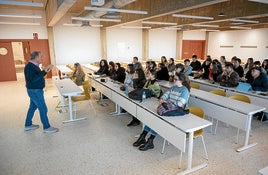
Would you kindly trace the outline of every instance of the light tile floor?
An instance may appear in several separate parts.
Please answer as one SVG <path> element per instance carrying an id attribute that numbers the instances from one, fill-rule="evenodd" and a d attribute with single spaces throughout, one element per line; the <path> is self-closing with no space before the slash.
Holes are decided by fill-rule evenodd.
<path id="1" fill-rule="evenodd" d="M 51 80 L 47 80 L 47 85 L 45 89 L 45 96 L 49 112 L 48 113 L 51 125 L 59 128 L 60 132 L 53 134 L 43 134 L 42 127 L 34 131 L 24 132 L 24 122 L 29 102 L 25 87 L 23 76 L 19 75 L 18 81 L 10 82 L 0 82 L 0 175 L 30 175 L 34 174 L 45 175 L 49 174 L 62 175 L 71 175 L 75 174 L 84 175 L 102 175 L 106 174 L 121 175 L 174 175 L 181 171 L 178 167 L 179 151 L 171 145 L 167 146 L 164 154 L 160 154 L 162 146 L 163 140 L 160 136 L 155 139 L 155 148 L 146 152 L 142 152 L 132 146 L 136 138 L 134 136 L 140 133 L 142 126 L 132 127 L 126 127 L 132 116 L 126 115 L 113 117 L 108 114 L 114 111 L 114 104 L 109 101 L 103 101 L 98 103 L 94 100 L 98 98 L 98 93 L 93 93 L 91 101 L 97 113 L 95 114 L 87 101 L 77 103 L 77 116 L 82 117 L 87 117 L 87 120 L 80 121 L 66 124 L 61 123 L 68 118 L 68 113 L 58 113 L 56 107 L 60 100 L 59 95 Z M 257 175 L 259 170 L 268 165 L 268 122 L 260 122 L 254 119 L 252 129 L 252 135 L 249 142 L 258 142 L 258 145 L 241 153 L 234 151 L 243 144 L 244 135 L 241 131 L 239 144 L 235 144 L 236 136 L 236 129 L 232 127 L 228 127 L 224 124 L 220 123 L 217 131 L 217 135 L 212 135 L 209 131 L 209 127 L 205 131 L 204 136 L 209 156 L 209 163 L 208 167 L 192 174 L 209 175 Z M 194 152 L 193 163 L 196 165 L 205 161 L 202 157 L 203 153 L 203 148 L 200 140 L 196 139 L 194 143 Z M 36 112 L 33 122 L 41 126 L 38 112 Z M 186 168 L 186 154 L 183 160 L 182 168 Z"/>

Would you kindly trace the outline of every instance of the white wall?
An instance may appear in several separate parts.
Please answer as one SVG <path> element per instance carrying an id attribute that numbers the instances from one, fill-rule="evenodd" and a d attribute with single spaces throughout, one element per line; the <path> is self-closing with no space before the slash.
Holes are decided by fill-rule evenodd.
<path id="1" fill-rule="evenodd" d="M 108 61 L 121 62 L 131 62 L 133 57 L 136 56 L 141 60 L 142 60 L 142 30 L 140 29 L 128 29 L 116 28 L 106 29 L 107 52 L 107 59 Z"/>
<path id="2" fill-rule="evenodd" d="M 53 27 L 54 36 L 55 58 L 57 65 L 64 64 L 72 64 L 76 62 L 82 63 L 92 63 L 97 61 L 101 59 L 100 32 L 100 28 L 84 27 L 75 27 L 63 26 L 62 24 L 67 21 L 63 19 L 60 23 Z"/>
<path id="3" fill-rule="evenodd" d="M 246 61 L 248 57 L 253 57 L 255 61 L 256 60 L 262 61 L 264 58 L 268 58 L 268 48 L 266 48 L 268 45 L 268 30 L 267 28 L 265 29 L 245 30 L 241 30 L 221 32 L 211 32 L 209 35 L 208 53 L 214 58 L 218 58 L 222 55 L 226 56 L 227 60 L 230 60 L 234 56 L 235 56 L 239 57 L 242 61 Z M 257 46 L 257 48 L 242 48 L 239 46 Z M 221 46 L 233 46 L 229 48 L 220 47 Z"/>
<path id="4" fill-rule="evenodd" d="M 158 60 L 160 61 L 161 56 L 165 56 L 168 58 L 176 58 L 176 41 L 177 31 L 175 30 L 155 29 L 153 30 L 149 30 L 149 55 L 148 53 L 149 58 L 154 60 Z"/>
<path id="5" fill-rule="evenodd" d="M 0 21 L 3 22 L 16 22 L 35 23 L 40 23 L 40 25 L 24 25 L 4 24 L 0 24 L 0 39 L 33 39 L 33 33 L 38 33 L 38 38 L 41 39 L 48 39 L 45 14 L 43 11 L 36 11 L 35 14 L 40 15 L 44 16 L 43 17 L 42 19 L 28 19 L 22 18 L 19 20 L 11 18 L 6 18 L 0 17 Z M 4 13 L 2 12 L 10 13 L 15 12 L 11 10 L 6 11 L 5 9 L 0 9 L 1 12 Z M 15 9 L 16 13 L 18 13 L 17 9 L 16 11 Z M 21 14 L 23 12 L 22 10 Z"/>
<path id="6" fill-rule="evenodd" d="M 205 40 L 206 38 L 206 33 L 203 31 L 183 31 L 183 40 Z"/>

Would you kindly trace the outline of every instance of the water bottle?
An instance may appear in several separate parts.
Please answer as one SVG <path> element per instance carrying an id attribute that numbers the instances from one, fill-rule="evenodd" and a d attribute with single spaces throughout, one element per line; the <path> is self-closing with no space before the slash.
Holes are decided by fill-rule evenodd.
<path id="1" fill-rule="evenodd" d="M 125 86 L 125 93 L 127 96 L 129 92 L 128 85 L 127 83 Z"/>
<path id="2" fill-rule="evenodd" d="M 142 98 L 142 103 L 145 103 L 146 99 L 146 95 L 145 91 L 143 91 Z"/>

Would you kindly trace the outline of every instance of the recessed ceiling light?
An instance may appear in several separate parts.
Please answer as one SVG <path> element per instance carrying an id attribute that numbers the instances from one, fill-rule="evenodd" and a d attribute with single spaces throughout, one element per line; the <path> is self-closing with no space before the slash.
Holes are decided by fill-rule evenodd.
<path id="1" fill-rule="evenodd" d="M 130 10 L 119 9 L 111 8 L 107 8 L 91 7 L 84 7 L 85 10 L 89 10 L 100 11 L 104 11 L 117 12 L 126 13 L 141 14 L 148 14 L 148 12 L 146 11 Z"/>
<path id="2" fill-rule="evenodd" d="M 218 16 L 223 17 L 226 15 L 222 12 L 218 14 Z"/>

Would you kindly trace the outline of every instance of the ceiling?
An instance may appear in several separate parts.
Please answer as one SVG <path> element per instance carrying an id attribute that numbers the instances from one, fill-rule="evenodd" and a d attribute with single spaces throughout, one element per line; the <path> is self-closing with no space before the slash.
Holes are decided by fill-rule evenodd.
<path id="1" fill-rule="evenodd" d="M 104 28 L 108 28 L 120 26 L 139 26 L 155 28 L 163 28 L 170 27 L 177 28 L 177 30 L 205 30 L 209 31 L 218 30 L 222 31 L 231 30 L 237 30 L 229 27 L 233 26 L 246 27 L 253 29 L 262 28 L 268 28 L 268 0 L 262 0 L 264 3 L 245 0 L 135 0 L 105 0 L 105 4 L 103 7 L 109 8 L 113 6 L 117 8 L 129 10 L 147 11 L 148 13 L 144 14 L 119 13 L 118 16 L 120 16 L 121 22 L 99 22 Z M 48 26 L 54 26 L 61 18 L 67 14 L 71 14 L 71 16 L 89 18 L 91 17 L 102 18 L 106 17 L 106 12 L 99 12 L 84 10 L 85 6 L 91 6 L 90 0 L 19 0 L 25 2 L 42 2 L 45 7 L 31 7 L 11 5 L 6 5 L 0 4 L 0 9 L 14 9 L 32 10 L 42 10 L 46 11 Z M 175 17 L 171 16 L 174 14 L 182 14 L 187 15 L 212 17 L 212 20 Z M 167 22 L 176 23 L 176 25 L 170 25 L 142 24 L 141 21 Z M 246 22 L 234 22 L 234 19 L 251 20 Z M 74 20 L 69 20 L 73 23 L 82 23 L 82 21 Z M 225 16 L 218 16 L 221 12 Z M 20 20 L 24 20 L 21 17 Z"/>

